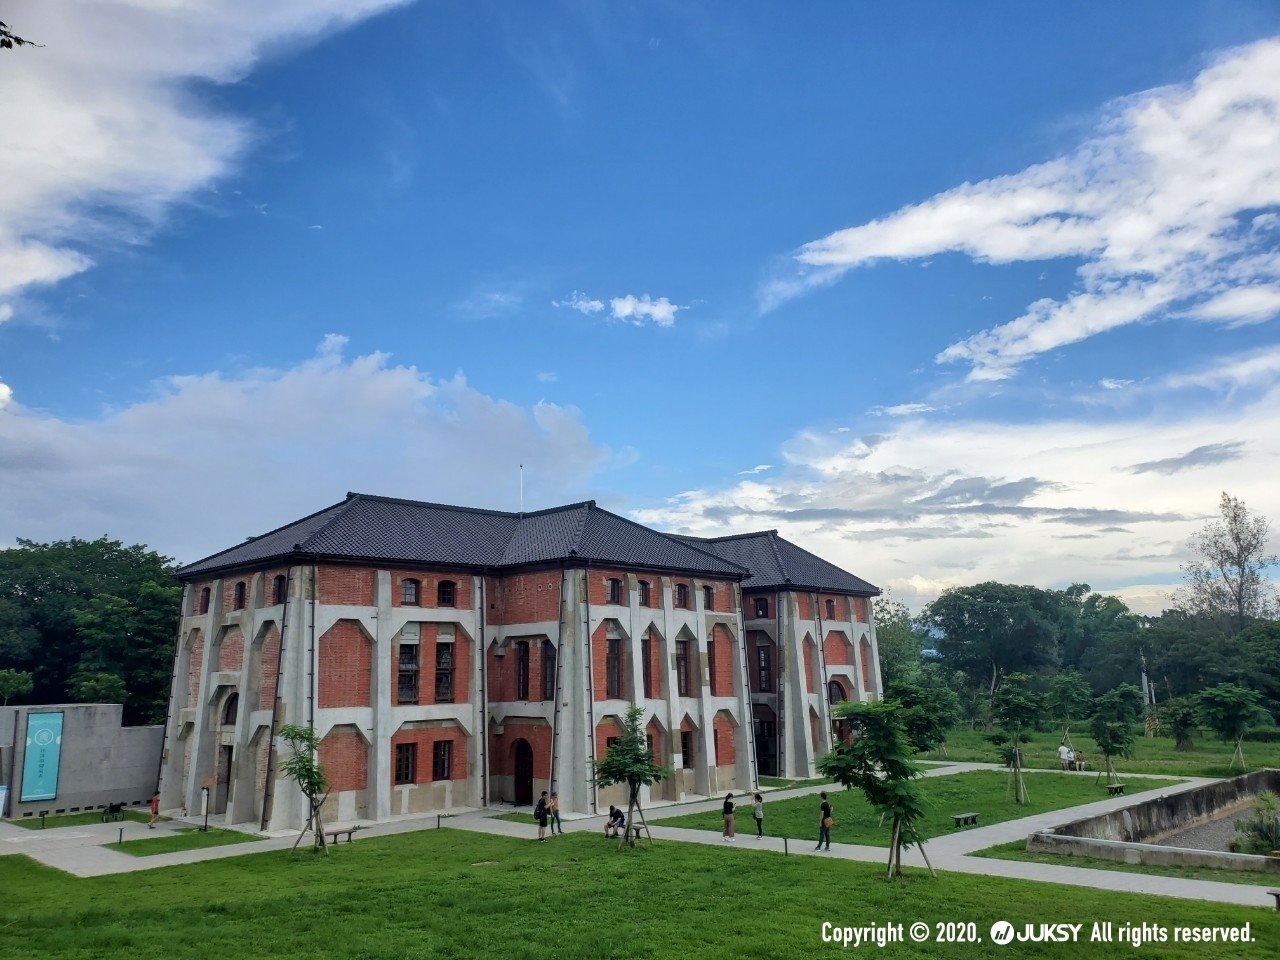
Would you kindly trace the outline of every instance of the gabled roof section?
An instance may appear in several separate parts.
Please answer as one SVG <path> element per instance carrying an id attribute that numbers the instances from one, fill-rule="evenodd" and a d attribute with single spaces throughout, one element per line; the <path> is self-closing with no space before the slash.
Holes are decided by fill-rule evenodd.
<path id="1" fill-rule="evenodd" d="M 650 529 L 601 509 L 591 500 L 528 514 L 512 513 L 349 493 L 347 499 L 315 514 L 180 569 L 179 577 L 187 579 L 230 568 L 263 564 L 298 556 L 453 566 L 500 568 L 564 560 L 579 560 L 741 578 L 747 569 L 715 553 Z"/>
<path id="2" fill-rule="evenodd" d="M 882 592 L 873 585 L 779 536 L 775 529 L 760 532 L 717 538 L 678 537 L 683 541 L 699 546 L 750 570 L 751 574 L 742 584 L 744 589 L 760 588 L 801 590 L 806 589 L 863 596 L 877 596 Z"/>

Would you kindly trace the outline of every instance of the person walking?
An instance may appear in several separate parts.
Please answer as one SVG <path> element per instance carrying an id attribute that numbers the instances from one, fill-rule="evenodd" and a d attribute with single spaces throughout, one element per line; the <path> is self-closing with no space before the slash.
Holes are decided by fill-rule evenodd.
<path id="1" fill-rule="evenodd" d="M 548 807 L 552 835 L 556 835 L 557 829 L 561 836 L 564 832 L 560 817 L 560 809 L 557 792 L 551 792 Z"/>
<path id="2" fill-rule="evenodd" d="M 534 816 L 538 824 L 538 841 L 544 842 L 548 816 L 548 794 L 543 790 L 534 810 Z"/>
<path id="3" fill-rule="evenodd" d="M 735 832 L 734 811 L 735 805 L 732 799 L 733 796 L 731 792 L 726 795 L 722 808 L 723 818 L 723 830 L 722 839 L 731 842 L 735 841 Z"/>
<path id="4" fill-rule="evenodd" d="M 753 814 L 757 828 L 757 838 L 763 838 L 763 829 L 764 807 L 762 795 L 758 792 L 753 794 Z"/>
<path id="5" fill-rule="evenodd" d="M 148 823 L 149 829 L 154 829 L 155 824 L 159 819 L 159 811 L 160 797 L 158 792 L 154 792 L 150 802 L 150 817 Z"/>
<path id="6" fill-rule="evenodd" d="M 820 818 L 818 844 L 814 850 L 819 851 L 825 849 L 830 851 L 830 830 L 833 824 L 832 807 L 827 798 L 827 794 L 824 790 L 820 795 L 821 800 L 820 809 Z"/>

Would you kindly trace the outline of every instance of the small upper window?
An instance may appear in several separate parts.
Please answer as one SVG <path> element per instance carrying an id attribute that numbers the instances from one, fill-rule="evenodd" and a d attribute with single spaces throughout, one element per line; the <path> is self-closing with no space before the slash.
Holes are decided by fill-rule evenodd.
<path id="1" fill-rule="evenodd" d="M 687 608 L 689 604 L 688 587 L 686 584 L 677 584 L 675 588 L 675 607 L 680 608 Z"/>
<path id="2" fill-rule="evenodd" d="M 708 585 L 703 587 L 703 592 L 704 608 L 707 610 L 714 610 L 714 588 Z"/>
<path id="3" fill-rule="evenodd" d="M 607 581 L 608 603 L 613 604 L 622 604 L 622 584 L 620 579 L 612 578 Z"/>
<path id="4" fill-rule="evenodd" d="M 199 614 L 205 614 L 209 612 L 211 595 L 211 591 L 209 587 L 204 587 L 200 593 L 198 607 Z"/>
<path id="5" fill-rule="evenodd" d="M 416 579 L 407 578 L 402 580 L 401 585 L 401 605 L 416 606 L 420 604 L 420 581 Z"/>
<path id="6" fill-rule="evenodd" d="M 825 601 L 826 617 L 829 619 L 834 619 L 836 615 L 836 605 L 834 599 L 828 599 Z"/>
<path id="7" fill-rule="evenodd" d="M 287 598 L 287 578 L 283 575 L 278 575 L 274 578 L 273 585 L 273 600 L 275 604 L 281 604 L 286 602 Z"/>
<path id="8" fill-rule="evenodd" d="M 647 607 L 651 605 L 651 587 L 648 581 L 642 580 L 638 582 L 639 602 L 640 606 Z"/>
<path id="9" fill-rule="evenodd" d="M 233 609 L 239 610 L 245 608 L 246 598 L 246 585 L 244 581 L 240 581 L 235 584 L 234 593 Z"/>
<path id="10" fill-rule="evenodd" d="M 754 610 L 756 618 L 767 618 L 769 614 L 769 607 L 767 598 L 762 597 L 754 599 Z"/>
<path id="11" fill-rule="evenodd" d="M 456 605 L 456 585 L 454 581 L 447 580 L 443 580 L 439 582 L 437 590 L 437 605 L 444 607 L 452 607 Z"/>

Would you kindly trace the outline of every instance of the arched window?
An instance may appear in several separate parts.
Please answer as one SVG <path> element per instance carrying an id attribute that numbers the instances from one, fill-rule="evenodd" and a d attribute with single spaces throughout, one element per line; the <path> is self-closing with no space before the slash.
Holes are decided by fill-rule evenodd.
<path id="1" fill-rule="evenodd" d="M 456 585 L 454 581 L 448 580 L 443 580 L 439 582 L 437 589 L 437 606 L 444 607 L 452 607 L 456 605 Z"/>
<path id="2" fill-rule="evenodd" d="M 198 604 L 198 613 L 205 614 L 209 612 L 211 596 L 211 591 L 209 587 L 204 587 L 200 592 Z"/>
<path id="3" fill-rule="evenodd" d="M 714 588 L 708 584 L 703 587 L 704 610 L 714 610 Z"/>
<path id="4" fill-rule="evenodd" d="M 612 578 L 607 580 L 607 592 L 608 598 L 607 602 L 611 604 L 622 604 L 622 582 L 618 579 Z"/>
<path id="5" fill-rule="evenodd" d="M 825 602 L 826 615 L 827 619 L 834 619 L 836 615 L 836 607 L 834 599 L 827 599 Z"/>
<path id="6" fill-rule="evenodd" d="M 238 693 L 232 693 L 225 701 L 222 713 L 221 722 L 224 725 L 235 725 L 237 717 L 239 700 Z"/>
<path id="7" fill-rule="evenodd" d="M 527 641 L 518 641 L 516 645 L 516 700 L 527 701 L 529 697 L 529 645 Z"/>
<path id="8" fill-rule="evenodd" d="M 760 619 L 769 617 L 769 606 L 767 598 L 759 597 L 754 600 L 754 610 L 755 618 Z"/>
<path id="9" fill-rule="evenodd" d="M 418 579 L 404 578 L 401 583 L 401 604 L 407 606 L 418 606 L 420 603 L 420 591 L 421 585 Z"/>
<path id="10" fill-rule="evenodd" d="M 550 640 L 543 640 L 542 684 L 542 700 L 550 701 L 555 699 L 556 676 L 556 647 Z"/>
<path id="11" fill-rule="evenodd" d="M 675 607 L 680 608 L 687 608 L 689 605 L 688 586 L 682 583 L 675 586 Z"/>
<path id="12" fill-rule="evenodd" d="M 690 679 L 690 659 L 689 642 L 685 640 L 677 640 L 676 647 L 677 692 L 679 696 L 691 696 Z"/>
<path id="13" fill-rule="evenodd" d="M 827 685 L 828 699 L 829 703 L 834 704 L 842 702 L 846 700 L 846 696 L 843 688 L 841 684 L 834 680 L 830 680 Z"/>
<path id="14" fill-rule="evenodd" d="M 622 650 L 622 640 L 618 638 L 608 638 L 606 650 L 606 696 L 611 699 L 620 699 L 624 697 L 625 686 L 622 675 L 624 662 Z"/>
<path id="15" fill-rule="evenodd" d="M 287 598 L 287 578 L 283 575 L 278 575 L 274 578 L 273 585 L 273 600 L 275 604 L 281 604 L 286 602 Z"/>
<path id="16" fill-rule="evenodd" d="M 651 606 L 651 587 L 648 581 L 643 580 L 638 581 L 639 605 L 646 607 Z"/>
<path id="17" fill-rule="evenodd" d="M 246 601 L 246 582 L 240 581 L 235 584 L 234 593 L 233 609 L 239 610 L 244 609 Z"/>

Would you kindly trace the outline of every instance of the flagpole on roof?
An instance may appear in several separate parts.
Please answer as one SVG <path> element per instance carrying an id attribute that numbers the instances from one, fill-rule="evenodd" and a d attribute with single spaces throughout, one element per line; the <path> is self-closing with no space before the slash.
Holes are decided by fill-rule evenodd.
<path id="1" fill-rule="evenodd" d="M 519 512 L 523 514 L 523 464 L 519 464 Z"/>

